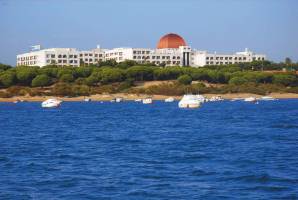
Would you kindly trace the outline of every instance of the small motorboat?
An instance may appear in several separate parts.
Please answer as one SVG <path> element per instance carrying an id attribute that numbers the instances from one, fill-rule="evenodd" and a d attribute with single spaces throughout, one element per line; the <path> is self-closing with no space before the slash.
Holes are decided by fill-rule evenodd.
<path id="1" fill-rule="evenodd" d="M 121 97 L 117 97 L 116 99 L 115 97 L 115 102 L 119 103 L 124 101 L 125 100 Z"/>
<path id="2" fill-rule="evenodd" d="M 92 100 L 89 98 L 84 98 L 85 103 L 86 102 L 90 102 Z"/>
<path id="3" fill-rule="evenodd" d="M 18 100 L 13 101 L 14 104 L 18 104 L 17 103 L 21 102 L 21 101 L 17 99 Z"/>
<path id="4" fill-rule="evenodd" d="M 61 101 L 56 99 L 49 99 L 47 100 L 43 102 L 42 102 L 41 106 L 44 108 L 52 108 L 59 107 L 61 105 Z"/>
<path id="5" fill-rule="evenodd" d="M 174 102 L 176 100 L 172 97 L 168 97 L 170 98 L 166 98 L 165 101 L 165 102 L 170 103 L 170 102 Z"/>
<path id="6" fill-rule="evenodd" d="M 223 101 L 224 99 L 220 96 L 212 96 L 209 101 L 213 102 L 218 101 Z"/>
<path id="7" fill-rule="evenodd" d="M 273 97 L 268 96 L 264 96 L 260 98 L 260 100 L 267 101 L 271 101 L 278 100 Z"/>
<path id="8" fill-rule="evenodd" d="M 185 94 L 181 100 L 180 100 L 178 104 L 179 108 L 197 108 L 201 106 L 201 102 L 197 97 L 196 95 L 188 94 L 186 96 Z"/>
<path id="9" fill-rule="evenodd" d="M 243 99 L 241 98 L 234 98 L 229 101 L 238 101 Z"/>
<path id="10" fill-rule="evenodd" d="M 136 99 L 133 101 L 138 102 L 142 102 L 142 99 Z"/>
<path id="11" fill-rule="evenodd" d="M 255 97 L 248 97 L 244 99 L 245 102 L 249 102 L 256 103 L 257 102 L 257 98 Z"/>
<path id="12" fill-rule="evenodd" d="M 196 97 L 200 102 L 201 103 L 207 102 L 209 100 L 207 99 L 202 95 L 197 94 Z"/>
<path id="13" fill-rule="evenodd" d="M 152 104 L 153 103 L 152 98 L 146 98 L 142 100 L 142 103 L 145 104 Z"/>

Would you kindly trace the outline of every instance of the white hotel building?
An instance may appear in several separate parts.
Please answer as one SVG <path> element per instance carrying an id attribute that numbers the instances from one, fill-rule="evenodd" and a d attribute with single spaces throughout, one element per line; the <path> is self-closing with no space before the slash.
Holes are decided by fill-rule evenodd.
<path id="1" fill-rule="evenodd" d="M 92 64 L 96 64 L 99 62 L 113 59 L 118 62 L 122 62 L 126 60 L 132 60 L 141 63 L 152 63 L 157 65 L 176 66 L 185 66 L 202 67 L 208 65 L 221 65 L 241 63 L 250 62 L 255 60 L 260 61 L 265 60 L 266 56 L 262 54 L 255 54 L 247 49 L 243 52 L 237 52 L 234 54 L 225 54 L 209 53 L 206 51 L 200 51 L 190 48 L 185 42 L 183 38 L 175 34 L 167 34 L 161 38 L 157 46 L 157 49 L 135 48 L 116 48 L 111 50 L 98 48 L 87 51 L 82 51 L 72 48 L 57 48 L 45 49 L 17 55 L 17 66 L 38 66 L 42 67 L 47 65 L 70 66 L 79 66 L 83 64 L 87 65 Z"/>

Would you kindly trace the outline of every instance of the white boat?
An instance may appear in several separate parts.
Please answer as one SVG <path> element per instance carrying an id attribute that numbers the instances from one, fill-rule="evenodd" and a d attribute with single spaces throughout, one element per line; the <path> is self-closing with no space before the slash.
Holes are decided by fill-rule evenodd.
<path id="1" fill-rule="evenodd" d="M 248 97 L 243 100 L 246 102 L 256 102 L 257 101 L 256 97 Z"/>
<path id="2" fill-rule="evenodd" d="M 142 103 L 145 104 L 152 104 L 153 103 L 152 98 L 146 98 L 142 100 Z"/>
<path id="3" fill-rule="evenodd" d="M 135 99 L 135 102 L 142 102 L 142 99 Z"/>
<path id="4" fill-rule="evenodd" d="M 12 102 L 15 103 L 15 104 L 20 102 L 20 100 L 16 100 Z"/>
<path id="5" fill-rule="evenodd" d="M 168 102 L 174 102 L 176 100 L 172 97 L 168 97 L 170 98 L 166 98 L 165 101 L 166 102 L 170 103 Z"/>
<path id="6" fill-rule="evenodd" d="M 85 98 L 84 101 L 86 102 L 90 102 L 92 100 L 89 98 Z"/>
<path id="7" fill-rule="evenodd" d="M 201 103 L 207 102 L 208 100 L 202 95 L 197 94 L 196 97 L 200 102 Z"/>
<path id="8" fill-rule="evenodd" d="M 278 100 L 273 97 L 268 96 L 264 96 L 260 98 L 260 100 L 269 101 Z"/>
<path id="9" fill-rule="evenodd" d="M 218 101 L 223 101 L 224 99 L 220 96 L 212 96 L 209 101 L 213 101 L 211 102 Z"/>
<path id="10" fill-rule="evenodd" d="M 122 103 L 124 99 L 121 97 L 117 97 L 116 99 L 115 97 L 115 102 L 120 103 L 121 101 Z"/>
<path id="11" fill-rule="evenodd" d="M 238 101 L 244 99 L 242 98 L 234 98 L 229 101 Z"/>
<path id="12" fill-rule="evenodd" d="M 47 100 L 43 102 L 42 102 L 41 106 L 44 108 L 50 108 L 59 107 L 61 105 L 61 101 L 56 99 L 49 99 Z"/>
<path id="13" fill-rule="evenodd" d="M 201 103 L 199 99 L 198 99 L 196 95 L 186 94 L 188 95 L 184 95 L 182 99 L 180 100 L 178 104 L 179 108 L 196 108 L 200 107 Z"/>

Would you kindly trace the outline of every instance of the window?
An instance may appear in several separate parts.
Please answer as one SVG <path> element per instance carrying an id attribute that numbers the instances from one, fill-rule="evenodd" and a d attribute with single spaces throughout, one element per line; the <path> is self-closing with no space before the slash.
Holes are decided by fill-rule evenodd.
<path id="1" fill-rule="evenodd" d="M 67 60 L 63 60 L 63 63 L 67 63 Z"/>
<path id="2" fill-rule="evenodd" d="M 206 57 L 206 60 L 209 60 L 209 57 Z"/>
<path id="3" fill-rule="evenodd" d="M 58 58 L 62 58 L 62 55 L 58 55 Z"/>
<path id="4" fill-rule="evenodd" d="M 77 55 L 74 55 L 74 58 L 77 58 Z"/>
<path id="5" fill-rule="evenodd" d="M 67 58 L 67 56 L 65 55 L 63 55 L 63 58 Z"/>
<path id="6" fill-rule="evenodd" d="M 92 54 L 89 54 L 89 56 L 92 56 Z"/>
<path id="7" fill-rule="evenodd" d="M 69 58 L 73 58 L 73 55 L 69 55 Z"/>

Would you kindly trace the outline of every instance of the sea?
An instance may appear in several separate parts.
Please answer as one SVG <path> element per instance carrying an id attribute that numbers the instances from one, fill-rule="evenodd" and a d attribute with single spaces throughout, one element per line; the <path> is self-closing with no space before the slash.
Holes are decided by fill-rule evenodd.
<path id="1" fill-rule="evenodd" d="M 41 108 L 40 102 L 0 103 L 0 200 L 53 199 L 115 199 L 119 200 L 162 199 L 298 199 L 298 100 L 278 100 L 276 101 L 261 101 L 257 104 L 241 101 L 206 102 L 198 109 L 178 109 L 178 102 L 168 103 L 157 101 L 149 105 L 133 102 L 112 103 L 108 102 L 63 102 L 60 108 L 52 109 Z"/>

